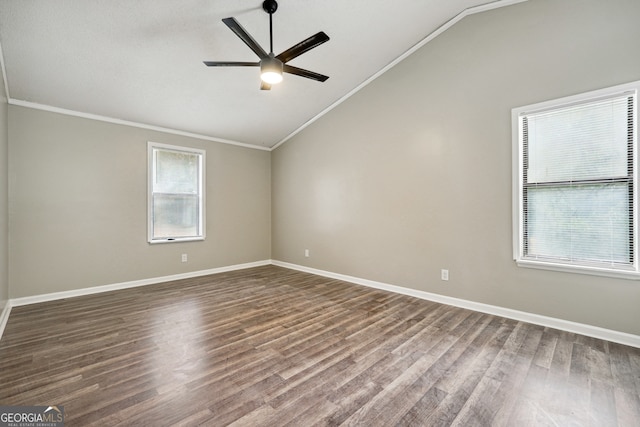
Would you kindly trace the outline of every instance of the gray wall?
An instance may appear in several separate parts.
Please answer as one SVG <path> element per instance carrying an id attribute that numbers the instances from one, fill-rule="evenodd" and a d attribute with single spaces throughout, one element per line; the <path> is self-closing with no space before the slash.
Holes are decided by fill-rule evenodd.
<path id="1" fill-rule="evenodd" d="M 511 108 L 640 79 L 640 0 L 532 0 L 521 4 L 469 16 L 274 151 L 272 159 L 273 259 L 391 284 L 640 335 L 640 282 L 575 274 L 517 268 L 512 258 L 512 199 Z M 442 268 L 450 269 L 450 281 L 439 280 Z M 310 258 L 304 258 L 305 247 L 311 250 Z"/>
<path id="2" fill-rule="evenodd" d="M 4 80 L 0 78 L 0 314 L 4 308 L 9 297 L 8 266 L 8 104 L 4 84 Z"/>
<path id="3" fill-rule="evenodd" d="M 11 298 L 23 297 L 164 276 L 270 259 L 270 153 L 170 134 L 63 115 L 10 105 L 9 109 L 10 231 L 9 292 Z M 151 245 L 147 243 L 147 144 L 149 140 L 156 142 L 206 149 L 206 215 L 207 235 L 205 241 Z M 181 253 L 188 253 L 188 263 L 181 263 Z"/>

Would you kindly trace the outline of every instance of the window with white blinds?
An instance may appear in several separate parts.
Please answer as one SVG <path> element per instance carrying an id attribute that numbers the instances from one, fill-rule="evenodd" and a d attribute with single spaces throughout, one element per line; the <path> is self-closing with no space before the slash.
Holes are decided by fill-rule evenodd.
<path id="1" fill-rule="evenodd" d="M 203 240 L 205 236 L 204 221 L 204 198 L 203 187 L 205 154 L 204 150 L 193 149 L 157 143 L 148 142 L 148 179 L 149 183 L 148 196 L 148 242 L 155 243 L 196 240 Z"/>
<path id="2" fill-rule="evenodd" d="M 514 164 L 514 199 L 518 202 L 514 208 L 514 256 L 519 265 L 604 274 L 608 273 L 625 275 L 638 273 L 637 250 L 637 173 L 636 169 L 637 83 L 513 110 L 515 144 L 514 151 L 519 156 Z"/>

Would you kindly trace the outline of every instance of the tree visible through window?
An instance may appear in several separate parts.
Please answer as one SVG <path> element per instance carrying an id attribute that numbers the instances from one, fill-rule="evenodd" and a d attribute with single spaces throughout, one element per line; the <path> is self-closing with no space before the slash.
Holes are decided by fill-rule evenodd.
<path id="1" fill-rule="evenodd" d="M 154 143 L 149 143 L 149 207 L 149 242 L 159 242 L 200 239 L 204 239 L 203 200 L 203 191 L 204 151 Z"/>
<path id="2" fill-rule="evenodd" d="M 614 271 L 637 272 L 636 179 L 636 87 L 621 87 L 606 91 L 602 91 L 514 110 L 514 124 L 517 128 L 517 151 L 518 155 L 517 182 L 517 206 L 514 223 L 517 235 L 516 260 L 520 263 L 536 266 L 561 266 L 591 271 Z"/>

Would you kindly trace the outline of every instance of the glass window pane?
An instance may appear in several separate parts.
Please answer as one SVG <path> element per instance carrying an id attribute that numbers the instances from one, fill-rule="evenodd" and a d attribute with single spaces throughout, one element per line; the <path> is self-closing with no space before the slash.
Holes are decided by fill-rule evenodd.
<path id="1" fill-rule="evenodd" d="M 630 238 L 629 195 L 627 183 L 608 184 L 529 189 L 527 193 L 528 208 L 527 229 L 528 256 L 557 258 L 569 261 L 587 261 L 625 263 L 630 263 Z"/>
<path id="2" fill-rule="evenodd" d="M 533 183 L 621 177 L 627 176 L 627 119 L 628 97 L 621 97 L 527 116 L 528 136 L 528 182 Z"/>
<path id="3" fill-rule="evenodd" d="M 199 154 L 175 151 L 161 150 L 155 150 L 156 162 L 156 173 L 154 185 L 154 191 L 164 193 L 198 193 Z"/>
<path id="4" fill-rule="evenodd" d="M 197 195 L 177 195 L 153 194 L 153 233 L 154 237 L 166 237 L 170 238 L 196 236 L 200 234 L 198 217 L 199 211 Z"/>

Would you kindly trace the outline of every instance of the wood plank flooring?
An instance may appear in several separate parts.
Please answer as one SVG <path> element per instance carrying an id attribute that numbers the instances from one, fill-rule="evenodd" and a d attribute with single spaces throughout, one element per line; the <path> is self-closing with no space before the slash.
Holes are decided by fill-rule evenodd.
<path id="1" fill-rule="evenodd" d="M 251 269 L 83 297 L 13 308 L 0 345 L 0 405 L 64 405 L 67 426 L 167 426 L 171 425 L 298 426 L 640 426 L 640 349 L 417 299 L 272 266 Z"/>

